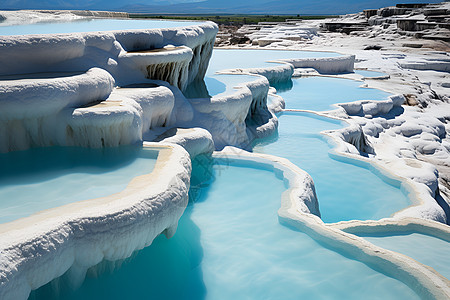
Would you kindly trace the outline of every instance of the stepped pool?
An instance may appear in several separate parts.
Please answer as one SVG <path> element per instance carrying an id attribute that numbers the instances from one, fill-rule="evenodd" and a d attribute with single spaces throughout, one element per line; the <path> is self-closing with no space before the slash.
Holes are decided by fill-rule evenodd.
<path id="1" fill-rule="evenodd" d="M 141 146 L 123 146 L 116 148 L 93 149 L 73 147 L 62 147 L 34 148 L 29 150 L 12 152 L 0 154 L 0 223 L 12 221 L 46 209 L 57 207 L 74 202 L 107 196 L 124 190 L 130 181 L 137 176 L 151 173 L 155 165 L 158 154 L 157 150 L 151 150 Z"/>
<path id="2" fill-rule="evenodd" d="M 336 57 L 341 56 L 341 54 L 330 52 L 304 51 L 274 50 L 246 49 L 215 49 L 211 58 L 210 64 L 208 68 L 207 75 L 212 75 L 219 71 L 230 69 L 239 69 L 258 68 L 273 67 L 279 64 L 271 62 L 272 61 L 283 59 L 311 58 L 328 57 Z"/>
<path id="3" fill-rule="evenodd" d="M 386 74 L 381 72 L 366 70 L 354 70 L 354 73 L 361 75 L 365 78 L 371 78 L 384 77 L 388 75 Z"/>
<path id="4" fill-rule="evenodd" d="M 292 80 L 292 86 L 286 87 L 286 83 L 279 86 L 275 86 L 286 103 L 286 109 L 312 110 L 315 111 L 325 111 L 333 109 L 333 104 L 340 103 L 353 102 L 359 100 L 386 100 L 390 94 L 380 90 L 360 87 L 363 82 L 346 79 L 312 76 L 314 77 L 296 78 Z"/>
<path id="5" fill-rule="evenodd" d="M 272 67 L 276 67 L 279 63 L 271 62 L 276 60 L 293 58 L 334 57 L 340 56 L 341 54 L 330 52 L 298 51 L 276 50 L 240 49 L 214 49 L 206 75 L 203 83 L 195 82 L 190 86 L 185 94 L 188 98 L 194 98 L 230 95 L 229 94 L 234 92 L 234 86 L 255 80 L 255 76 L 241 75 L 233 75 L 217 74 L 217 72 L 233 69 L 240 69 Z M 203 84 L 206 86 L 201 86 Z"/>
<path id="6" fill-rule="evenodd" d="M 399 187 L 385 181 L 360 164 L 354 164 L 337 160 L 329 157 L 330 145 L 325 136 L 319 133 L 322 131 L 338 129 L 343 127 L 345 123 L 332 119 L 305 112 L 283 112 L 279 117 L 279 124 L 278 133 L 270 138 L 256 141 L 253 148 L 254 152 L 270 154 L 286 158 L 310 174 L 314 181 L 322 219 L 324 222 L 331 223 L 356 219 L 360 220 L 377 219 L 387 217 L 411 204 L 409 200 L 402 192 Z"/>
<path id="7" fill-rule="evenodd" d="M 32 292 L 29 299 L 96 299 L 100 298 L 119 299 L 228 299 L 232 298 L 275 299 L 321 298 L 326 299 L 417 299 L 418 295 L 403 283 L 333 249 L 328 249 L 305 234 L 280 224 L 277 216 L 281 194 L 286 188 L 285 183 L 266 167 L 217 159 L 212 163 L 199 157 L 193 164 L 190 204 L 181 219 L 175 236 L 171 239 L 160 236 L 148 247 L 135 253 L 132 258 L 119 262 L 104 261 L 88 271 L 88 276 L 79 288 L 73 288 L 68 276 L 63 276 Z M 359 162 L 341 161 L 329 157 L 330 143 L 320 131 L 342 128 L 346 123 L 305 112 L 285 112 L 279 115 L 279 128 L 277 134 L 265 139 L 255 141 L 253 152 L 267 153 L 287 158 L 311 175 L 315 183 L 322 219 L 328 223 L 350 220 L 365 220 L 387 217 L 411 204 L 409 200 L 400 190 L 398 182 L 380 178 Z M 280 95 L 285 99 L 287 108 L 303 110 L 329 110 L 334 103 L 367 99 L 384 100 L 390 95 L 382 91 L 358 87 L 361 82 L 332 78 L 312 77 L 295 79 L 277 87 Z M 226 95 L 233 92 L 233 86 L 252 80 L 251 76 L 216 75 L 222 69 L 262 67 L 274 65 L 265 61 L 285 58 L 338 56 L 339 54 L 312 52 L 244 50 L 215 50 L 203 88 L 203 96 Z M 142 163 L 137 163 L 137 169 L 143 170 Z M 110 182 L 107 186 L 121 186 Z M 211 177 L 205 181 L 205 174 Z"/>
<path id="8" fill-rule="evenodd" d="M 414 232 L 400 233 L 390 232 L 392 233 L 378 233 L 367 235 L 357 234 L 372 243 L 383 248 L 391 250 L 408 256 L 420 262 L 433 268 L 448 279 L 450 278 L 450 266 L 448 262 L 448 254 L 450 250 L 450 244 L 448 241 L 428 235 Z"/>
<path id="9" fill-rule="evenodd" d="M 210 168 L 206 159 L 197 159 L 193 166 L 192 182 L 199 188 L 191 190 L 190 203 L 179 223 L 179 229 L 170 241 L 163 237 L 157 238 L 151 246 L 137 253 L 133 259 L 122 262 L 120 268 L 114 270 L 114 264 L 105 262 L 89 271 L 89 275 L 80 288 L 74 291 L 64 286 L 64 277 L 33 292 L 29 299 L 219 299 L 362 299 L 418 299 L 417 295 L 401 282 L 375 271 L 364 264 L 323 247 L 305 234 L 281 225 L 278 220 L 277 211 L 280 206 L 280 196 L 287 186 L 266 167 L 253 164 L 249 167 L 246 162 L 238 163 L 217 159 Z M 212 177 L 208 182 L 202 180 L 206 173 Z"/>

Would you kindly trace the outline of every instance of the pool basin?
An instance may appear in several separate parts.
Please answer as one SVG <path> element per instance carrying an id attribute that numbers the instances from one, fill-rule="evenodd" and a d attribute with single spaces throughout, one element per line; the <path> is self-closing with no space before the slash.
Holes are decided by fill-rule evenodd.
<path id="1" fill-rule="evenodd" d="M 157 160 L 158 151 L 144 148 L 140 146 L 124 146 L 115 148 L 92 149 L 73 147 L 62 147 L 34 148 L 29 150 L 12 152 L 0 154 L 0 163 L 2 172 L 0 172 L 0 223 L 9 222 L 47 209 L 61 206 L 74 202 L 107 196 L 124 190 L 130 181 L 135 177 L 146 174 L 151 173 Z"/>
<path id="2" fill-rule="evenodd" d="M 420 262 L 433 268 L 448 279 L 450 278 L 450 265 L 448 262 L 448 254 L 450 250 L 450 243 L 445 240 L 425 234 L 415 232 L 397 233 L 393 232 L 391 233 L 376 233 L 368 235 L 359 234 L 359 236 L 380 247 L 394 251 L 408 256 Z"/>
<path id="3" fill-rule="evenodd" d="M 286 105 L 286 109 L 293 109 L 319 111 L 326 111 L 337 108 L 332 104 L 340 103 L 353 102 L 359 100 L 386 100 L 391 94 L 380 90 L 360 87 L 363 82 L 346 79 L 323 77 L 315 77 L 296 78 L 292 80 L 293 86 L 289 89 L 282 86 L 279 94 L 285 99 Z"/>
<path id="4" fill-rule="evenodd" d="M 286 158 L 310 174 L 314 181 L 319 203 L 322 220 L 329 223 L 352 220 L 375 220 L 387 217 L 412 204 L 408 197 L 400 190 L 400 183 L 394 186 L 391 181 L 387 182 L 373 173 L 367 168 L 361 167 L 359 163 L 355 164 L 338 161 L 329 157 L 330 145 L 325 136 L 319 133 L 324 130 L 330 130 L 342 128 L 345 123 L 325 117 L 321 117 L 312 113 L 300 112 L 285 112 L 279 116 L 279 123 L 278 134 L 263 140 L 256 141 L 253 148 L 253 152 L 270 154 Z"/>
<path id="5" fill-rule="evenodd" d="M 397 299 L 403 297 L 418 299 L 417 295 L 402 283 L 378 272 L 357 261 L 325 248 L 305 234 L 281 225 L 278 220 L 277 211 L 280 206 L 280 195 L 286 188 L 283 181 L 267 168 L 231 162 L 225 158 L 214 162 L 211 168 L 206 160 L 198 159 L 194 163 L 192 181 L 197 188 L 196 193 L 191 193 L 190 204 L 179 222 L 179 229 L 171 241 L 161 237 L 154 241 L 153 245 L 137 253 L 133 259 L 120 264 L 104 263 L 90 270 L 90 275 L 79 289 L 72 291 L 68 289 L 54 289 L 65 280 L 48 285 L 32 293 L 29 299 L 96 299 L 100 298 L 119 299 L 123 298 L 172 299 L 230 299 L 235 298 L 258 299 L 313 299 L 317 298 L 352 299 Z M 205 174 L 210 177 L 208 181 L 204 181 Z"/>

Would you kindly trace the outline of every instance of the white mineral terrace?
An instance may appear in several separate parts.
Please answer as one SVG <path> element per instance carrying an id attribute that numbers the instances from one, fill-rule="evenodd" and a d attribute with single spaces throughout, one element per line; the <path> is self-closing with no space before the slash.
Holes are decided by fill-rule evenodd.
<path id="1" fill-rule="evenodd" d="M 82 282 L 88 269 L 105 259 L 112 261 L 130 257 L 133 252 L 149 245 L 161 232 L 171 238 L 188 202 L 192 159 L 199 154 L 211 154 L 215 159 L 241 160 L 270 168 L 288 183 L 288 189 L 283 193 L 278 214 L 280 222 L 297 228 L 321 243 L 403 282 L 422 298 L 450 299 L 450 281 L 435 270 L 407 256 L 377 246 L 357 235 L 380 232 L 419 232 L 450 242 L 448 185 L 450 152 L 449 52 L 422 49 L 416 52 L 400 51 L 395 43 L 387 51 L 360 50 L 367 38 L 355 36 L 342 37 L 336 33 L 318 34 L 318 22 L 288 26 L 302 37 L 295 40 L 284 26 L 271 26 L 248 34 L 257 41 L 242 48 L 299 49 L 340 52 L 342 56 L 321 58 L 285 59 L 272 67 L 222 70 L 223 74 L 246 74 L 254 77 L 253 81 L 239 84 L 232 93 L 205 98 L 188 99 L 183 94 L 189 84 L 204 80 L 218 28 L 212 21 L 174 28 L 127 30 L 62 34 L 0 36 L 0 153 L 50 146 L 78 146 L 100 148 L 138 143 L 160 152 L 153 173 L 134 178 L 122 192 L 105 197 L 78 202 L 46 210 L 0 225 L 0 299 L 26 299 L 29 293 L 67 272 L 74 282 Z M 343 129 L 322 132 L 336 144 L 331 155 L 366 166 L 381 176 L 400 183 L 401 189 L 411 195 L 412 204 L 386 219 L 363 221 L 357 220 L 326 224 L 320 219 L 319 204 L 311 176 L 285 158 L 243 151 L 257 138 L 266 137 L 277 130 L 278 120 L 274 113 L 284 110 L 284 101 L 269 84 L 303 75 L 343 77 L 361 80 L 363 76 L 351 73 L 354 68 L 376 70 L 389 75 L 390 79 L 364 79 L 363 86 L 378 88 L 396 94 L 383 101 L 364 100 L 338 104 L 336 109 L 316 114 L 344 121 L 349 125 Z M 15 25 L 24 15 L 41 20 L 38 12 L 0 12 Z M 371 43 L 386 41 L 387 32 L 373 36 Z M 418 106 L 405 106 L 413 99 Z M 70 14 L 63 18 L 80 18 Z"/>

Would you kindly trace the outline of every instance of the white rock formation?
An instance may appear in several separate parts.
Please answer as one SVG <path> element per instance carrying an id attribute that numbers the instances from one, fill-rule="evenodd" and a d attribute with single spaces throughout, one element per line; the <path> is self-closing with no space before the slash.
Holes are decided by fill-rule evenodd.
<path id="1" fill-rule="evenodd" d="M 83 280 L 86 269 L 105 259 L 114 260 L 129 257 L 133 251 L 147 246 L 160 232 L 171 236 L 186 205 L 190 171 L 189 155 L 194 156 L 231 145 L 246 147 L 256 137 L 266 136 L 275 130 L 278 122 L 266 105 L 270 82 L 289 79 L 294 74 L 294 67 L 313 68 L 322 73 L 349 72 L 354 64 L 359 68 L 375 68 L 392 76 L 388 81 L 369 81 L 370 86 L 383 88 L 398 94 L 415 94 L 420 107 L 404 108 L 405 97 L 401 95 L 379 102 L 366 100 L 348 104 L 339 104 L 340 108 L 326 114 L 348 120 L 349 126 L 341 130 L 325 133 L 337 141 L 336 153 L 342 159 L 359 159 L 362 164 L 370 164 L 374 171 L 402 180 L 402 189 L 416 193 L 414 205 L 396 214 L 394 218 L 370 222 L 355 221 L 326 225 L 318 218 L 320 214 L 312 180 L 307 174 L 283 159 L 259 157 L 229 147 L 215 157 L 237 155 L 236 159 L 247 159 L 266 164 L 282 173 L 291 186 L 283 196 L 279 219 L 305 232 L 317 240 L 373 266 L 406 283 L 422 297 L 447 298 L 450 294 L 449 283 L 433 270 L 401 255 L 377 247 L 342 230 L 382 226 L 397 226 L 409 217 L 448 222 L 449 212 L 436 199 L 445 188 L 445 182 L 438 185 L 438 168 L 441 174 L 448 171 L 449 144 L 448 111 L 448 86 L 447 53 L 428 51 L 420 55 L 405 53 L 396 48 L 403 37 L 388 35 L 390 28 L 377 28 L 348 40 L 335 33 L 316 33 L 319 22 L 315 21 L 309 25 L 281 26 L 255 35 L 262 44 L 275 48 L 334 50 L 349 54 L 342 58 L 297 60 L 267 68 L 227 71 L 242 74 L 259 74 L 254 81 L 238 86 L 234 94 L 202 99 L 187 99 L 180 93 L 188 84 L 204 77 L 211 52 L 217 27 L 211 23 L 176 29 L 142 30 L 15 37 L 0 37 L 0 109 L 0 151 L 4 152 L 38 146 L 61 145 L 77 145 L 93 147 L 114 146 L 158 137 L 161 143 L 148 145 L 160 151 L 155 171 L 150 175 L 136 178 L 123 193 L 53 209 L 0 226 L 0 299 L 25 299 L 30 291 L 67 272 L 75 283 Z M 370 38 L 371 43 L 392 43 L 393 49 L 383 52 L 362 50 Z M 269 107 L 275 111 L 283 108 L 283 101 L 272 94 Z M 40 79 L 10 74 L 45 72 L 53 74 L 39 74 Z M 422 221 L 413 221 L 416 227 L 426 228 Z M 77 74 L 54 74 L 62 71 Z M 30 46 L 36 51 L 29 56 Z M 368 158 L 359 156 L 363 150 Z"/>
<path id="2" fill-rule="evenodd" d="M 192 122 L 194 113 L 191 105 L 180 92 L 189 83 L 203 78 L 210 58 L 217 26 L 212 23 L 202 23 L 196 26 L 167 29 L 45 35 L 0 36 L 0 152 L 26 149 L 30 147 L 56 145 L 98 147 L 123 145 L 142 141 L 144 135 L 159 128 L 168 128 L 178 123 Z M 87 269 L 105 259 L 114 260 L 128 258 L 134 251 L 149 245 L 157 235 L 164 233 L 169 237 L 174 234 L 178 220 L 186 207 L 191 166 L 189 154 L 172 139 L 169 145 L 154 144 L 146 145 L 159 151 L 157 164 L 151 174 L 135 178 L 124 191 L 107 197 L 79 202 L 38 213 L 28 217 L 0 225 L 0 299 L 25 299 L 30 292 L 66 272 L 75 284 L 82 282 Z M 204 133 L 184 145 L 194 155 L 213 150 L 212 138 Z"/>
<path id="3" fill-rule="evenodd" d="M 236 92 L 229 95 L 220 95 L 208 98 L 189 99 L 196 113 L 193 124 L 200 127 L 207 129 L 212 135 L 216 149 L 221 149 L 226 146 L 231 145 L 245 148 L 249 147 L 252 140 L 258 137 L 262 137 L 271 133 L 277 128 L 277 120 L 267 108 L 267 98 L 269 87 L 269 82 L 265 77 L 255 75 L 255 80 L 236 87 Z"/>
<path id="4" fill-rule="evenodd" d="M 312 58 L 290 59 L 279 60 L 285 62 L 292 64 L 296 68 L 312 68 L 320 73 L 325 74 L 332 74 L 349 73 L 353 72 L 354 68 L 355 56 L 353 55 L 344 56 L 323 58 Z"/>
<path id="5" fill-rule="evenodd" d="M 180 92 L 173 88 L 134 89 L 126 94 L 124 90 L 116 90 L 111 94 L 114 86 L 122 86 L 133 83 L 146 82 L 150 79 L 163 80 L 183 90 L 187 84 L 203 78 L 212 52 L 212 47 L 217 27 L 214 23 L 205 22 L 198 25 L 170 29 L 136 30 L 66 34 L 54 34 L 11 36 L 0 36 L 0 62 L 1 66 L 0 75 L 0 152 L 26 149 L 33 146 L 66 145 L 78 145 L 94 147 L 122 145 L 142 141 L 142 134 L 155 127 L 169 126 L 178 120 L 186 122 L 193 119 L 192 108 L 185 100 L 183 107 L 192 112 L 179 114 L 173 113 L 175 94 Z M 59 72 L 76 72 L 82 75 L 67 75 Z M 103 103 L 97 103 L 108 98 L 112 94 L 109 100 Z M 33 48 L 33 55 L 29 55 L 29 50 Z"/>

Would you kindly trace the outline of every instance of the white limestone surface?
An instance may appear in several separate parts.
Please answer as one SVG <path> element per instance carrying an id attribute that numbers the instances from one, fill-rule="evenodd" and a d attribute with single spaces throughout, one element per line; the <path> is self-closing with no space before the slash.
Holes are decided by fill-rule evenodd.
<path id="1" fill-rule="evenodd" d="M 0 225 L 0 299 L 26 299 L 31 291 L 66 273 L 71 278 L 71 282 L 75 285 L 83 281 L 87 269 L 99 263 L 104 259 L 112 261 L 129 257 L 133 252 L 151 244 L 154 238 L 163 232 L 168 238 L 174 234 L 179 220 L 187 204 L 191 166 L 189 155 L 182 147 L 175 145 L 165 146 L 154 143 L 148 143 L 144 146 L 160 152 L 153 173 L 134 178 L 124 191 L 106 197 L 83 201 L 43 211 L 21 219 Z"/>
<path id="2" fill-rule="evenodd" d="M 327 113 L 327 115 L 342 118 L 353 124 L 350 128 L 360 128 L 340 136 L 357 145 L 348 144 L 341 150 L 356 155 L 360 150 L 367 151 L 370 159 L 376 162 L 385 161 L 387 166 L 393 173 L 410 179 L 424 186 L 420 193 L 434 199 L 441 206 L 440 213 L 430 206 L 432 213 L 405 211 L 405 216 L 411 213 L 417 217 L 429 218 L 446 223 L 450 218 L 450 167 L 448 163 L 450 159 L 449 144 L 450 138 L 449 117 L 450 107 L 450 74 L 447 67 L 450 60 L 449 45 L 446 41 L 419 39 L 411 32 L 402 32 L 398 29 L 394 20 L 390 24 L 388 18 L 383 17 L 384 23 L 376 24 L 364 30 L 348 34 L 333 32 L 327 32 L 320 29 L 322 23 L 331 20 L 312 20 L 290 25 L 293 31 L 301 27 L 317 27 L 317 34 L 312 36 L 307 40 L 296 41 L 278 36 L 278 41 L 266 45 L 263 49 L 333 51 L 349 56 L 355 56 L 354 67 L 360 69 L 378 71 L 386 74 L 390 77 L 380 80 L 364 78 L 364 86 L 372 88 L 378 88 L 398 96 L 380 102 L 366 101 L 338 104 L 345 109 Z M 344 22 L 361 22 L 365 17 L 361 14 L 343 16 L 333 21 Z M 275 26 L 264 26 L 259 31 L 265 35 L 276 30 Z M 445 8 L 448 3 L 436 4 L 434 8 Z M 253 28 L 247 32 L 257 36 L 258 30 Z M 358 149 L 358 142 L 365 141 L 362 148 Z M 243 48 L 259 48 L 254 45 L 247 45 Z M 441 29 L 436 29 L 436 34 L 443 34 Z M 377 48 L 381 50 L 363 50 Z M 433 167 L 426 166 L 430 163 Z M 403 104 L 415 106 L 410 107 Z"/>
<path id="3" fill-rule="evenodd" d="M 307 58 L 289 59 L 285 59 L 279 60 L 292 64 L 296 68 L 312 68 L 320 73 L 327 74 L 333 74 L 346 73 L 353 72 L 354 68 L 355 56 L 353 55 L 348 55 L 344 56 L 335 57 L 313 58 Z"/>
<path id="4" fill-rule="evenodd" d="M 185 89 L 188 82 L 188 67 L 193 57 L 193 52 L 189 47 L 183 46 L 178 47 L 166 46 L 160 49 L 129 52 L 121 52 L 118 57 L 119 63 L 126 65 L 131 69 L 135 69 L 139 70 L 148 78 L 162 80 L 180 88 L 181 90 Z"/>
<path id="5" fill-rule="evenodd" d="M 259 166 L 271 167 L 275 173 L 280 174 L 288 183 L 289 187 L 282 195 L 280 208 L 278 212 L 280 222 L 296 228 L 307 234 L 314 239 L 337 251 L 382 271 L 384 273 L 403 282 L 416 292 L 421 298 L 440 299 L 447 299 L 450 295 L 450 286 L 448 280 L 434 270 L 408 257 L 376 246 L 359 237 L 345 232 L 339 229 L 340 223 L 336 225 L 327 225 L 321 220 L 313 182 L 310 176 L 305 172 L 285 159 L 269 155 L 251 153 L 232 147 L 226 147 L 222 151 L 213 153 L 214 158 L 225 158 L 228 162 L 239 161 L 244 161 L 248 164 L 255 164 Z M 352 221 L 359 224 L 364 222 L 358 221 Z"/>
<path id="6" fill-rule="evenodd" d="M 190 155 L 191 159 L 194 159 L 197 155 L 204 154 L 211 154 L 215 148 L 213 139 L 211 133 L 206 130 L 202 128 L 190 128 L 186 129 L 182 128 L 173 128 L 168 130 L 162 134 L 155 140 L 163 144 L 176 144 L 182 146 Z"/>
<path id="7" fill-rule="evenodd" d="M 64 22 L 81 19 L 82 17 L 73 13 L 69 11 L 58 11 L 58 13 L 50 13 L 43 11 L 32 11 L 19 10 L 17 11 L 0 11 L 1 26 L 10 26 L 28 24 L 32 24 L 50 22 Z"/>
<path id="8" fill-rule="evenodd" d="M 58 134 L 58 130 L 65 127 L 59 120 L 60 113 L 66 108 L 82 106 L 92 102 L 106 99 L 113 89 L 114 80 L 110 74 L 104 70 L 97 68 L 91 68 L 86 73 L 76 74 L 37 74 L 26 76 L 3 77 L 0 84 L 0 152 L 6 152 L 14 150 L 22 150 L 34 146 L 43 146 L 64 144 L 65 135 Z"/>
<path id="9" fill-rule="evenodd" d="M 221 149 L 226 146 L 231 145 L 244 148 L 248 148 L 252 141 L 257 137 L 262 137 L 275 131 L 277 127 L 277 118 L 267 109 L 267 96 L 269 88 L 269 82 L 265 77 L 253 74 L 244 73 L 247 75 L 253 75 L 255 80 L 241 84 L 235 87 L 236 91 L 234 93 L 214 96 L 211 98 L 204 98 L 188 99 L 195 111 L 195 115 L 192 125 L 201 127 L 207 129 L 212 135 L 216 149 Z M 229 74 L 224 71 L 223 74 Z"/>
<path id="10" fill-rule="evenodd" d="M 284 82 L 288 80 L 293 76 L 294 70 L 293 66 L 289 63 L 279 61 L 274 61 L 274 67 L 249 68 L 243 69 L 230 69 L 222 70 L 221 73 L 228 74 L 255 74 L 263 76 L 267 78 L 270 83 Z"/>
<path id="11" fill-rule="evenodd" d="M 174 85 L 183 90 L 191 81 L 203 79 L 211 54 L 217 27 L 212 21 L 196 25 L 167 29 L 129 30 L 67 34 L 52 34 L 9 36 L 0 36 L 0 122 L 0 152 L 21 150 L 36 146 L 63 145 L 75 145 L 93 147 L 114 146 L 142 141 L 142 135 L 157 127 L 168 127 L 175 123 L 185 123 L 193 120 L 193 108 Z M 169 83 L 158 83 L 167 87 L 129 92 L 113 90 L 113 86 L 124 86 L 136 83 L 148 83 L 149 79 L 164 80 Z M 28 13 L 19 12 L 22 17 Z"/>
<path id="12" fill-rule="evenodd" d="M 217 29 L 217 25 L 211 22 L 204 22 L 197 25 L 167 29 L 129 30 L 122 30 L 103 32 L 73 33 L 67 34 L 51 34 L 8 36 L 0 36 L 0 62 L 1 66 L 0 75 L 19 74 L 42 72 L 72 72 L 84 71 L 93 67 L 100 67 L 112 74 L 118 85 L 122 85 L 136 82 L 136 79 L 144 79 L 146 75 L 141 72 L 133 72 L 134 68 L 130 68 L 129 64 L 120 62 L 121 58 L 131 56 L 126 62 L 130 60 L 152 60 L 155 54 L 125 54 L 128 52 L 157 49 L 170 45 L 179 46 L 185 46 L 191 49 L 193 53 L 187 53 L 186 49 L 172 53 L 159 53 L 159 58 L 163 63 L 171 62 L 187 61 L 187 56 L 192 55 L 189 61 L 188 76 L 183 77 L 179 85 L 182 86 L 204 76 L 212 51 L 212 47 Z M 33 55 L 29 55 L 29 48 L 33 48 Z M 138 69 L 143 68 L 139 64 Z"/>

